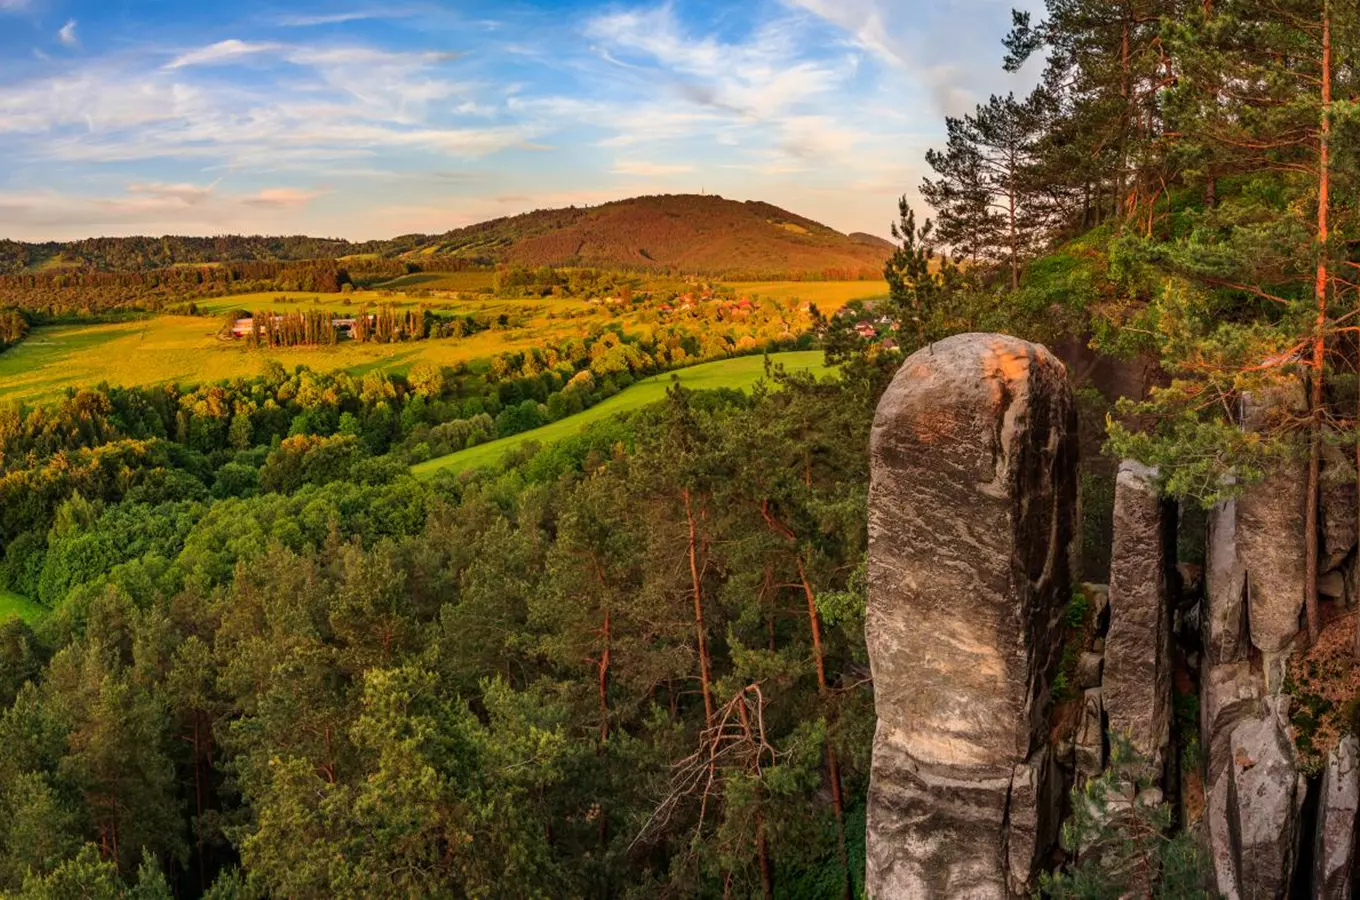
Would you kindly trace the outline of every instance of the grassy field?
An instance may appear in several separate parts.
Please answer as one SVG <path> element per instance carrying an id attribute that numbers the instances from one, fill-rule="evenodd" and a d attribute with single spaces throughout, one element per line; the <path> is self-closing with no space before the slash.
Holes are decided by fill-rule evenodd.
<path id="1" fill-rule="evenodd" d="M 366 304 L 369 308 L 385 305 L 401 308 L 414 308 L 422 306 L 435 310 L 475 311 L 479 309 L 514 309 L 547 307 L 548 300 L 508 300 L 488 296 L 484 298 L 420 297 L 384 287 L 345 294 L 287 291 L 263 292 L 205 299 L 195 303 L 201 311 L 213 314 L 239 309 L 251 311 L 270 309 L 282 311 L 322 308 L 337 313 L 353 314 Z M 552 303 L 559 306 L 588 305 L 580 301 L 553 299 Z M 419 284 L 406 284 L 406 288 L 419 288 Z M 405 278 L 418 278 L 424 276 L 405 276 Z"/>
<path id="2" fill-rule="evenodd" d="M 491 288 L 494 280 L 494 272 L 473 271 L 471 272 L 442 272 L 416 273 L 383 282 L 377 286 L 384 289 L 401 290 L 413 288 L 420 289 L 467 292 L 475 292 Z"/>
<path id="3" fill-rule="evenodd" d="M 257 375 L 270 358 L 289 368 L 301 364 L 319 371 L 349 370 L 358 374 L 377 369 L 403 373 L 420 360 L 449 366 L 561 339 L 580 330 L 580 321 L 551 318 L 542 308 L 521 308 L 516 315 L 528 318 L 521 327 L 483 332 L 464 338 L 388 344 L 346 342 L 333 347 L 250 350 L 242 343 L 217 338 L 218 321 L 210 317 L 162 316 L 140 321 L 114 324 L 58 326 L 35 329 L 25 341 L 0 356 L 0 401 L 45 402 L 59 397 L 67 387 L 93 386 L 103 382 L 126 386 L 166 383 L 192 384 Z"/>
<path id="4" fill-rule="evenodd" d="M 546 445 L 575 434 L 590 424 L 621 413 L 639 409 L 663 398 L 674 377 L 687 387 L 696 390 L 720 388 L 748 389 L 765 376 L 763 356 L 748 356 L 708 363 L 645 379 L 584 412 L 527 432 L 483 444 L 446 456 L 430 460 L 412 468 L 416 476 L 428 476 L 441 470 L 464 471 L 497 463 L 509 452 L 531 440 Z M 827 373 L 821 350 L 772 354 L 771 359 L 793 370 L 809 370 L 819 375 Z"/>
<path id="5" fill-rule="evenodd" d="M 743 282 L 729 283 L 739 294 L 756 295 L 777 299 L 796 298 L 816 304 L 821 312 L 830 313 L 855 300 L 885 299 L 889 296 L 887 282 L 878 281 L 821 282 L 809 281 L 805 282 Z"/>
<path id="6" fill-rule="evenodd" d="M 393 292 L 365 291 L 347 295 L 288 292 L 298 303 L 278 304 L 276 292 L 211 299 L 198 304 L 208 316 L 161 316 L 139 321 L 96 325 L 66 325 L 36 328 L 22 344 L 0 355 L 0 401 L 46 402 L 59 398 L 67 388 L 108 384 L 130 386 L 166 383 L 192 384 L 257 375 L 269 358 L 288 366 L 306 365 L 319 371 L 347 370 L 356 373 L 380 370 L 402 373 L 421 360 L 447 366 L 552 342 L 581 332 L 589 323 L 598 323 L 602 308 L 580 300 L 555 298 L 526 300 L 433 298 L 424 300 Z M 445 312 L 470 315 L 509 316 L 519 327 L 480 333 L 467 338 L 384 345 L 345 343 L 335 347 L 250 351 L 241 343 L 217 339 L 220 319 L 214 314 L 237 308 L 304 310 L 315 307 L 351 313 L 364 304 L 421 305 Z M 733 284 L 740 293 L 808 299 L 827 313 L 852 300 L 884 295 L 887 286 L 877 282 L 769 282 Z M 620 320 L 629 331 L 646 331 L 631 314 Z M 584 320 L 565 316 L 587 311 L 593 314 Z"/>
<path id="7" fill-rule="evenodd" d="M 17 594 L 0 589 L 0 620 L 8 619 L 13 616 L 17 616 L 30 624 L 34 623 L 45 615 L 47 611 L 44 607 Z"/>

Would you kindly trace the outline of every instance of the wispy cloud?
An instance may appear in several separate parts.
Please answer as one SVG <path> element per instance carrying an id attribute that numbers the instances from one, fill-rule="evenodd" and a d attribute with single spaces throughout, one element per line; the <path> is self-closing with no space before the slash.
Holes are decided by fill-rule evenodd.
<path id="1" fill-rule="evenodd" d="M 285 27 L 311 27 L 378 19 L 390 19 L 403 18 L 413 14 L 412 10 L 385 10 L 373 9 L 311 15 L 303 14 L 278 16 L 274 21 L 279 25 Z"/>
<path id="2" fill-rule="evenodd" d="M 58 39 L 63 46 L 71 47 L 75 47 L 79 45 L 79 40 L 76 33 L 77 23 L 76 19 L 68 19 L 66 23 L 58 30 Z"/>
<path id="3" fill-rule="evenodd" d="M 0 12 L 17 12 L 27 8 L 29 5 L 29 0 L 0 0 Z"/>
<path id="4" fill-rule="evenodd" d="M 180 54 L 164 66 L 167 71 L 193 66 L 221 64 L 249 56 L 280 51 L 286 49 L 286 45 L 274 43 L 253 43 L 235 39 L 226 39 L 203 47 Z"/>
<path id="5" fill-rule="evenodd" d="M 723 41 L 711 35 L 687 34 L 669 4 L 646 10 L 633 10 L 602 15 L 587 23 L 586 34 L 599 43 L 600 52 L 610 61 L 627 63 L 637 60 L 653 63 L 670 76 L 670 88 L 687 102 L 754 118 L 772 117 L 801 102 L 835 90 L 854 72 L 854 59 L 844 55 L 839 58 L 810 58 L 796 45 L 795 36 L 786 22 L 773 22 L 758 29 L 747 41 Z"/>
<path id="6" fill-rule="evenodd" d="M 903 17 L 895 0 L 782 0 L 791 8 L 804 10 L 843 30 L 852 42 L 927 90 L 938 112 L 955 115 L 967 112 L 997 87 L 1002 52 L 998 37 L 989 29 L 963 27 L 968 21 L 1007 24 L 1011 6 L 1041 13 L 1043 0 L 954 0 L 950 3 L 921 7 L 918 15 Z"/>
<path id="7" fill-rule="evenodd" d="M 325 193 L 321 191 L 310 191 L 287 187 L 264 189 L 253 196 L 244 198 L 242 202 L 250 206 L 280 209 L 293 209 L 304 207 L 313 200 Z"/>
<path id="8" fill-rule="evenodd" d="M 125 190 L 130 194 L 177 200 L 187 205 L 198 205 L 210 199 L 213 195 L 214 185 L 201 186 L 187 183 L 168 184 L 164 183 L 130 183 Z"/>
<path id="9" fill-rule="evenodd" d="M 58 238 L 85 236 L 111 228 L 116 231 L 131 229 L 154 233 L 203 233 L 218 230 L 257 230 L 263 227 L 286 227 L 287 222 L 326 192 L 288 187 L 263 189 L 251 192 L 222 192 L 212 185 L 172 184 L 129 184 L 122 194 L 79 195 L 52 190 L 0 191 L 0 217 L 8 223 Z"/>

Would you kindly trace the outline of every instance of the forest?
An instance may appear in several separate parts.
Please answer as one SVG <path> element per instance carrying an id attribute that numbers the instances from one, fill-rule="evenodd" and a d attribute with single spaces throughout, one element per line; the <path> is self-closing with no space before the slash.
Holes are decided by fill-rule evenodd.
<path id="1" fill-rule="evenodd" d="M 1331 0 L 1049 0 L 1041 18 L 1018 13 L 997 62 L 1013 71 L 1036 59 L 1044 74 L 1031 96 L 997 96 L 945 124 L 946 142 L 927 156 L 930 221 L 902 200 L 886 275 L 892 295 L 786 337 L 787 346 L 820 346 L 839 373 L 824 381 L 777 371 L 754 393 L 671 391 L 664 402 L 470 474 L 414 479 L 409 464 L 572 414 L 646 374 L 738 349 L 707 346 L 729 309 L 660 312 L 650 338 L 605 328 L 576 341 L 469 366 L 329 375 L 272 365 L 259 377 L 206 385 L 75 389 L 56 405 L 0 407 L 0 588 L 39 602 L 45 614 L 0 625 L 0 892 L 27 897 L 852 897 L 862 892 L 865 794 L 874 719 L 863 632 L 867 438 L 877 398 L 906 354 L 954 332 L 993 330 L 1082 349 L 1151 374 L 1136 397 L 1101 391 L 1074 365 L 1083 410 L 1084 579 L 1102 581 L 1111 461 L 1128 455 L 1160 466 L 1166 491 L 1190 508 L 1231 496 L 1286 457 L 1307 464 L 1310 571 L 1318 571 L 1317 504 L 1326 460 L 1353 479 L 1357 456 L 1360 277 L 1360 10 Z M 274 284 L 294 263 L 357 249 L 247 239 L 224 246 L 85 243 L 85 259 L 135 258 L 139 271 L 0 277 L 0 346 L 24 335 L 27 314 L 114 307 L 126 291 L 158 298 L 163 267 L 220 252 L 239 259 L 173 276 L 207 289 L 236 276 Z M 1242 428 L 1242 396 L 1304 378 L 1307 406 L 1250 430 Z M 1119 896 L 1121 887 L 1073 855 L 1042 888 L 1052 897 Z M 552 269 L 504 269 L 499 292 L 555 296 L 575 289 Z M 1305 608 L 1310 640 L 1330 621 L 1312 578 Z M 296 271 L 338 280 L 339 264 L 308 262 Z M 1206 897 L 1190 864 L 1182 896 Z M 454 238 L 500 237 L 505 222 Z M 5 246 L 17 272 L 28 245 Z"/>

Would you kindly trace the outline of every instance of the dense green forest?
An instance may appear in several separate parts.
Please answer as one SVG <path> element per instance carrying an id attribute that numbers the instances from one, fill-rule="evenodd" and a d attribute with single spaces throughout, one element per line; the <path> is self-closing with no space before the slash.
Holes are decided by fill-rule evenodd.
<path id="1" fill-rule="evenodd" d="M 874 716 L 862 631 L 867 435 L 876 399 L 905 352 L 959 330 L 1005 331 L 1146 364 L 1146 390 L 1113 408 L 1077 370 L 1085 431 L 1114 452 L 1159 464 L 1172 495 L 1211 503 L 1291 453 L 1308 460 L 1313 531 L 1324 448 L 1354 449 L 1356 414 L 1359 23 L 1355 5 L 1324 0 L 1051 0 L 1041 21 L 1016 13 L 1003 65 L 1043 58 L 1045 76 L 1031 97 L 997 97 L 947 124 L 947 144 L 929 155 L 933 224 L 902 204 L 888 276 L 891 301 L 818 321 L 817 335 L 840 376 L 824 383 L 782 374 L 753 395 L 672 391 L 666 402 L 549 448 L 529 448 L 497 470 L 418 482 L 409 463 L 571 414 L 645 373 L 706 356 L 703 335 L 677 328 L 647 342 L 607 329 L 578 344 L 494 359 L 488 370 L 418 368 L 405 377 L 269 371 L 260 378 L 198 387 L 78 390 L 55 408 L 0 408 L 0 585 L 49 609 L 43 619 L 0 628 L 0 891 L 25 896 L 623 896 L 847 896 L 862 882 L 863 805 Z M 251 260 L 340 255 L 327 243 L 242 240 L 241 245 L 89 245 L 82 254 L 129 253 L 151 269 L 210 252 Z M 1250 432 L 1241 429 L 1241 396 L 1304 376 L 1308 408 Z M 1093 896 L 1101 876 L 1077 867 L 1046 886 L 1056 896 Z M 528 293 L 558 287 L 525 269 L 500 287 Z M 1087 577 L 1101 578 L 1099 521 L 1085 559 Z M 37 291 L 49 276 L 10 275 L 3 284 Z M 1308 596 L 1309 630 L 1318 630 L 1318 597 Z M 105 295 L 97 278 L 88 285 L 93 310 Z M 5 245 L 16 270 L 30 251 Z"/>

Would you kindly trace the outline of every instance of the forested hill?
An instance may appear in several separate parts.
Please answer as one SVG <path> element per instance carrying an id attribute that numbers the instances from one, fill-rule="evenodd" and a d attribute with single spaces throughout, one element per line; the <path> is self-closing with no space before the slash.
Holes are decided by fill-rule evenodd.
<path id="1" fill-rule="evenodd" d="M 421 236 L 394 241 L 428 253 L 546 266 L 576 262 L 595 266 L 637 268 L 668 268 L 680 271 L 713 272 L 818 272 L 834 270 L 856 274 L 863 270 L 877 275 L 892 249 L 888 243 L 865 235 L 847 236 L 824 225 L 766 203 L 729 201 L 717 196 L 669 195 L 628 199 L 595 207 L 540 211 L 456 230 L 432 240 Z"/>
<path id="2" fill-rule="evenodd" d="M 849 235 L 767 203 L 730 201 L 716 196 L 666 195 L 628 199 L 596 206 L 535 211 L 433 235 L 411 234 L 388 240 L 361 242 L 298 236 L 276 237 L 254 236 L 92 238 L 73 242 L 32 244 L 0 239 L 0 274 L 74 267 L 135 271 L 176 265 L 339 258 L 363 254 L 410 260 L 422 264 L 476 264 L 581 265 L 708 274 L 878 276 L 892 248 L 887 241 L 865 234 Z"/>

